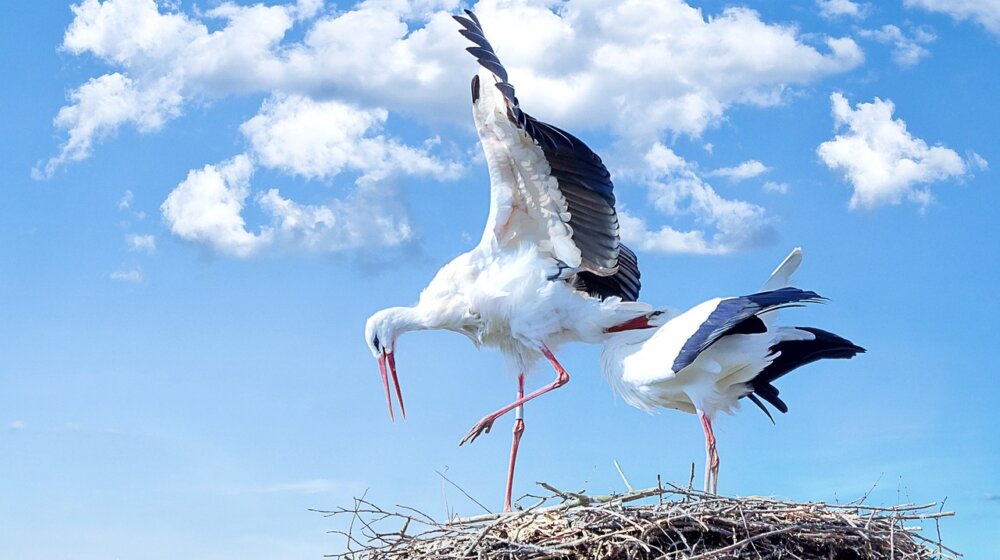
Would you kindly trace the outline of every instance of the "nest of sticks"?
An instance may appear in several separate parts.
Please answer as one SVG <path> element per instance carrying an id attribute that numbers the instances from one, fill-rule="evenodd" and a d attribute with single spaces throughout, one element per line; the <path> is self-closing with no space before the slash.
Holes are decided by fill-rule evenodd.
<path id="1" fill-rule="evenodd" d="M 760 497 L 727 497 L 710 495 L 671 485 L 631 491 L 620 495 L 594 496 L 564 492 L 539 482 L 548 493 L 528 508 L 509 514 L 488 514 L 439 522 L 417 510 L 401 506 L 390 512 L 362 498 L 355 498 L 353 506 L 330 511 L 314 510 L 350 525 L 346 530 L 330 531 L 346 537 L 346 551 L 328 556 L 347 560 L 512 559 L 524 560 L 573 558 L 610 559 L 819 559 L 842 560 L 869 559 L 954 559 L 961 555 L 942 544 L 938 519 L 954 515 L 935 504 L 882 507 L 863 505 L 864 498 L 850 504 L 804 503 Z M 917 523 L 933 523 L 936 537 L 925 536 Z"/>

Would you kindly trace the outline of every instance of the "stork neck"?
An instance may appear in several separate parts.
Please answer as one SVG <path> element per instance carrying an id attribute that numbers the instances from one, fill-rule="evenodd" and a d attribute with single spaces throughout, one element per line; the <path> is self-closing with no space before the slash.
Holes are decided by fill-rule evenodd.
<path id="1" fill-rule="evenodd" d="M 394 307 L 389 309 L 389 316 L 391 319 L 394 331 L 398 334 L 417 330 L 421 330 L 437 328 L 439 326 L 434 324 L 428 314 L 418 306 L 412 307 Z"/>

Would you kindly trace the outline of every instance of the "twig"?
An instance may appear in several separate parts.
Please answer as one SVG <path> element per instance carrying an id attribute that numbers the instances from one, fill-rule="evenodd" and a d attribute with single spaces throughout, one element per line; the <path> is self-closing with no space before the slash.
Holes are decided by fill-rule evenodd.
<path id="1" fill-rule="evenodd" d="M 435 470 L 436 473 L 443 479 L 452 485 L 460 491 L 464 495 L 488 513 L 493 513 L 489 509 L 469 494 L 461 487 L 454 482 L 449 479 L 449 478 L 439 471 Z"/>
<path id="2" fill-rule="evenodd" d="M 591 496 L 578 492 L 565 492 L 545 483 L 539 483 L 549 494 L 524 496 L 539 500 L 528 509 L 508 514 L 489 514 L 437 523 L 417 509 L 398 506 L 396 511 L 386 511 L 361 497 L 354 500 L 354 505 L 320 513 L 351 516 L 347 531 L 330 531 L 347 537 L 346 551 L 332 556 L 346 560 L 435 560 L 442 557 L 460 560 L 554 560 L 558 558 L 617 558 L 632 560 L 656 558 L 664 560 L 723 558 L 790 559 L 841 557 L 846 552 L 858 559 L 893 558 L 900 560 L 954 560 L 961 555 L 942 544 L 938 519 L 952 515 L 940 504 L 904 504 L 891 507 L 865 506 L 862 500 L 849 505 L 814 502 L 803 503 L 756 496 L 736 498 L 711 495 L 667 483 L 657 476 L 657 486 L 618 494 Z M 936 541 L 922 535 L 912 521 L 934 519 L 938 533 Z M 658 499 L 644 504 L 638 501 L 654 496 Z"/>
<path id="3" fill-rule="evenodd" d="M 618 461 L 614 459 L 614 464 L 624 483 L 630 492 L 635 490 L 634 489 L 626 477 Z"/>

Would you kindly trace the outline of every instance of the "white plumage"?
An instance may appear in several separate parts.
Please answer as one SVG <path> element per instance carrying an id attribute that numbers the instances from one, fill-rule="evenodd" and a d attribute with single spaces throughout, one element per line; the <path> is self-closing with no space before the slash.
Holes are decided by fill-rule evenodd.
<path id="1" fill-rule="evenodd" d="M 639 292 L 639 274 L 633 253 L 620 244 L 610 176 L 597 155 L 572 135 L 534 119 L 522 112 L 505 73 L 474 15 L 467 11 L 468 18 L 455 17 L 464 29 L 460 32 L 477 45 L 468 49 L 482 66 L 472 81 L 473 115 L 490 174 L 491 203 L 487 223 L 479 245 L 442 267 L 421 294 L 416 306 L 387 308 L 368 318 L 365 338 L 379 363 L 389 409 L 392 416 L 389 373 L 405 417 L 395 366 L 395 343 L 401 333 L 422 329 L 446 329 L 468 336 L 475 344 L 499 349 L 518 380 L 517 400 L 478 421 L 461 442 L 471 441 L 491 428 L 498 416 L 517 409 L 504 509 L 510 510 L 512 476 L 523 425 L 523 403 L 567 383 L 570 377 L 552 353 L 566 341 L 602 342 L 606 330 L 643 317 L 650 307 L 634 302 Z M 557 372 L 555 381 L 525 396 L 524 375 L 544 356 Z"/>
<path id="2" fill-rule="evenodd" d="M 602 354 L 602 370 L 614 391 L 632 406 L 651 412 L 663 407 L 698 414 L 706 436 L 705 492 L 716 491 L 719 461 L 711 421 L 716 412 L 732 413 L 739 409 L 739 399 L 748 397 L 770 416 L 759 397 L 764 399 L 783 412 L 787 410 L 771 381 L 806 363 L 825 358 L 849 358 L 864 350 L 837 336 L 815 328 L 775 326 L 778 308 L 819 301 L 817 294 L 789 287 L 790 278 L 801 262 L 801 249 L 795 249 L 773 273 L 760 293 L 734 298 L 713 298 L 671 318 L 661 316 L 655 329 L 626 331 L 609 335 Z"/>

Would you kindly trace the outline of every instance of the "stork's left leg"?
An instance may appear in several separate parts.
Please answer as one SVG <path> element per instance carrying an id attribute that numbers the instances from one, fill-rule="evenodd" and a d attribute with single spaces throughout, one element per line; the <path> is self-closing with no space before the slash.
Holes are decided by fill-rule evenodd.
<path id="1" fill-rule="evenodd" d="M 515 408 L 515 420 L 513 428 L 512 446 L 510 456 L 506 489 L 504 505 L 504 512 L 510 512 L 512 503 L 512 491 L 513 479 L 519 443 L 524 430 L 523 411 L 523 405 Z M 519 400 L 524 398 L 524 374 L 523 372 L 518 375 L 518 385 L 519 387 L 517 397 Z"/>
<path id="2" fill-rule="evenodd" d="M 488 433 L 496 419 L 510 411 L 541 395 L 565 385 L 570 379 L 569 375 L 544 343 L 539 347 L 543 355 L 550 361 L 557 373 L 556 379 L 551 383 L 525 396 L 519 398 L 514 402 L 484 417 L 464 436 L 459 445 L 473 441 L 484 432 Z"/>
<path id="3" fill-rule="evenodd" d="M 716 439 L 713 432 L 711 420 L 700 408 L 697 413 L 701 422 L 705 436 L 706 448 L 706 458 L 704 488 L 705 493 L 717 494 L 718 473 L 720 462 L 716 446 Z"/>

